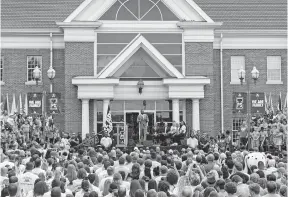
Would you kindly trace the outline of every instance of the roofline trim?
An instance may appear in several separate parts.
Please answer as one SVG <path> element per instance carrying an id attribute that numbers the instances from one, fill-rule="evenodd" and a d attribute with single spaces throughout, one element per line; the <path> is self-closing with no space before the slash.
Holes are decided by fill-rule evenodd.
<path id="1" fill-rule="evenodd" d="M 87 0 L 83 1 L 70 15 L 62 22 L 70 22 L 83 10 L 93 1 L 91 0 Z"/>
<path id="2" fill-rule="evenodd" d="M 215 31 L 215 36 L 220 36 L 221 33 L 228 35 L 234 36 L 237 35 L 253 35 L 258 36 L 260 35 L 279 36 L 287 35 L 287 30 L 283 30 L 269 29 L 270 30 L 264 29 L 241 29 L 237 30 L 233 29 L 230 30 L 218 29 L 216 30 Z"/>
<path id="3" fill-rule="evenodd" d="M 221 22 L 205 22 L 189 21 L 185 21 L 181 22 L 178 22 L 177 25 L 179 28 L 184 29 L 193 29 L 197 28 L 206 29 L 217 28 L 221 27 L 223 23 Z"/>
<path id="4" fill-rule="evenodd" d="M 76 28 L 74 27 L 79 28 L 97 28 L 101 26 L 102 24 L 102 22 L 96 21 L 97 22 L 92 21 L 94 22 L 88 21 L 75 21 L 71 22 L 56 22 L 57 25 L 62 28 Z"/>

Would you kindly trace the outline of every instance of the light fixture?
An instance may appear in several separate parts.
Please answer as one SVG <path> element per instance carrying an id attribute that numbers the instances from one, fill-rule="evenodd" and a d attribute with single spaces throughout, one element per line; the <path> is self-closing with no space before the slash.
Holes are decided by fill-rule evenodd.
<path id="1" fill-rule="evenodd" d="M 55 70 L 51 67 L 50 67 L 47 72 L 47 75 L 50 80 L 54 79 L 56 71 L 55 73 Z"/>
<path id="2" fill-rule="evenodd" d="M 243 68 L 242 66 L 240 70 L 239 68 L 238 75 L 239 80 L 240 78 L 241 86 L 243 83 L 244 78 L 245 80 L 245 76 L 246 72 Z"/>
<path id="3" fill-rule="evenodd" d="M 36 85 L 38 85 L 38 81 L 40 80 L 41 76 L 41 71 L 38 66 L 36 66 L 33 71 L 33 77 L 36 82 Z"/>
<path id="4" fill-rule="evenodd" d="M 252 72 L 251 70 L 252 78 L 254 80 L 254 84 L 256 84 L 256 82 L 259 77 L 259 72 L 256 68 L 254 65 Z"/>
<path id="5" fill-rule="evenodd" d="M 142 79 L 140 79 L 137 84 L 137 86 L 139 90 L 139 94 L 142 94 L 142 90 L 144 86 L 144 83 Z"/>

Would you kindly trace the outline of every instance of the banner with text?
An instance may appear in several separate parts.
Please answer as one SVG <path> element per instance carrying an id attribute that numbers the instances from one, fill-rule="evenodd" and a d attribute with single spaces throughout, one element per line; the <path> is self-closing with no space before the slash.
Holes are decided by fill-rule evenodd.
<path id="1" fill-rule="evenodd" d="M 256 93 L 251 93 L 251 113 L 254 114 L 264 114 L 265 112 L 265 98 L 264 93 L 260 92 Z"/>
<path id="2" fill-rule="evenodd" d="M 37 115 L 42 114 L 42 109 L 43 93 L 27 93 L 28 107 L 28 114 L 33 115 Z"/>
<path id="3" fill-rule="evenodd" d="M 58 114 L 60 111 L 60 102 L 61 94 L 59 93 L 48 93 L 46 96 L 46 102 L 47 110 L 47 114 L 51 115 L 56 114 Z"/>
<path id="4" fill-rule="evenodd" d="M 238 92 L 234 92 L 233 95 L 233 113 L 235 114 L 239 113 L 246 114 L 247 112 L 247 93 Z"/>

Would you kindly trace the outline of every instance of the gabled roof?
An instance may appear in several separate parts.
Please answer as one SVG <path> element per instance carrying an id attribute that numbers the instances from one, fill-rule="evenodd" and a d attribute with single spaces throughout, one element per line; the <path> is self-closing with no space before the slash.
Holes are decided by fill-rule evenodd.
<path id="1" fill-rule="evenodd" d="M 92 21 L 99 20 L 104 13 L 111 7 L 116 3 L 114 2 L 120 3 L 116 0 L 86 0 L 72 13 L 66 18 L 64 22 L 70 22 L 74 20 L 81 21 Z M 167 8 L 175 14 L 180 20 L 193 21 L 198 21 L 215 22 L 192 0 L 160 0 L 165 4 Z M 121 8 L 127 1 L 123 1 L 122 5 L 118 8 Z M 130 0 L 137 2 L 136 0 Z M 156 5 L 158 4 L 153 4 Z"/>
<path id="2" fill-rule="evenodd" d="M 272 29 L 276 30 L 278 29 L 287 30 L 287 0 L 229 0 L 194 0 L 195 3 L 210 17 L 216 22 L 224 22 L 220 29 Z M 57 28 L 55 21 L 60 22 L 65 20 L 84 0 L 25 0 L 1 0 L 1 29 L 13 29 L 44 28 Z"/>
<path id="3" fill-rule="evenodd" d="M 160 68 L 164 70 L 169 76 L 177 78 L 184 78 L 184 76 L 166 59 L 155 47 L 140 34 L 138 34 L 117 56 L 112 60 L 111 60 L 105 68 L 101 70 L 101 71 L 97 76 L 97 78 L 106 78 L 113 77 L 113 74 L 117 72 L 137 51 L 141 48 L 158 64 Z"/>

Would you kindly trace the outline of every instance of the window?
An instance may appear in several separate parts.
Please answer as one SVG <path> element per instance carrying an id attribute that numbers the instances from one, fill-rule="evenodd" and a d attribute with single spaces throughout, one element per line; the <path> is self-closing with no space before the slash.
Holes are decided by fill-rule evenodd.
<path id="1" fill-rule="evenodd" d="M 135 33 L 97 33 L 97 57 L 98 67 L 97 71 L 99 72 L 114 58 L 138 35 Z M 141 35 L 143 36 L 179 71 L 182 72 L 182 33 L 142 33 Z M 129 59 L 135 58 L 139 61 L 139 58 L 133 56 L 135 55 L 137 56 L 137 52 Z M 139 62 L 135 62 L 136 65 L 140 65 L 143 63 Z M 147 71 L 147 75 L 151 74 Z M 141 53 L 141 50 L 137 51 Z M 144 60 L 143 62 L 146 64 Z"/>
<path id="2" fill-rule="evenodd" d="M 116 0 L 114 4 L 100 19 L 101 20 L 126 20 L 147 21 L 177 21 L 179 20 L 161 0 Z"/>
<path id="3" fill-rule="evenodd" d="M 281 80 L 281 56 L 267 56 L 267 81 L 270 82 L 268 81 L 276 82 L 280 82 Z"/>
<path id="4" fill-rule="evenodd" d="M 236 117 L 238 118 L 233 118 L 232 129 L 232 137 L 233 141 L 239 139 L 240 135 L 239 137 L 239 130 L 243 121 L 246 120 L 242 117 Z"/>
<path id="5" fill-rule="evenodd" d="M 3 70 L 4 58 L 5 57 L 1 56 L 1 61 L 0 74 L 0 81 L 3 81 Z"/>
<path id="6" fill-rule="evenodd" d="M 42 56 L 27 56 L 27 81 L 34 81 L 33 76 L 33 71 L 36 66 L 38 66 L 38 67 L 42 72 Z M 40 80 L 41 82 L 42 80 L 42 74 Z"/>
<path id="7" fill-rule="evenodd" d="M 231 83 L 234 84 L 240 84 L 240 80 L 238 76 L 238 73 L 239 69 L 243 68 L 245 71 L 245 57 L 243 56 L 231 56 Z M 245 75 L 244 78 L 243 83 L 245 80 Z"/>

